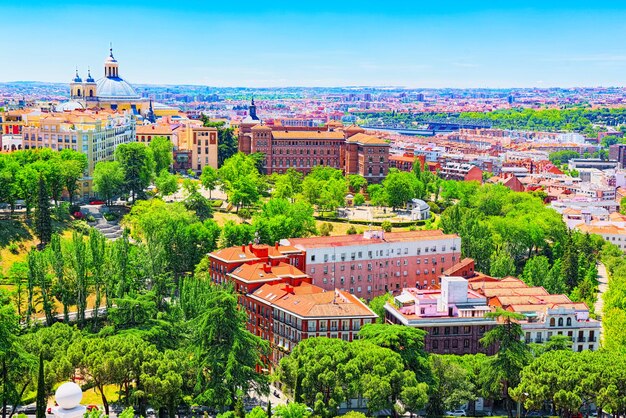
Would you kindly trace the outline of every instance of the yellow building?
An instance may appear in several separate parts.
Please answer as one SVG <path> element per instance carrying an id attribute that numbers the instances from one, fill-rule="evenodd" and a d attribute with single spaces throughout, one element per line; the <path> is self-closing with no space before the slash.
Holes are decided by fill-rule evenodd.
<path id="1" fill-rule="evenodd" d="M 178 151 L 190 151 L 191 169 L 198 173 L 207 165 L 217 169 L 218 165 L 218 130 L 214 127 L 204 127 L 200 122 L 194 121 L 191 121 L 181 126 L 174 131 L 177 137 L 176 142 Z"/>
<path id="2" fill-rule="evenodd" d="M 22 130 L 22 149 L 50 148 L 54 150 L 71 149 L 84 153 L 87 157 L 88 167 L 82 185 L 82 193 L 86 195 L 91 192 L 91 175 L 98 161 L 113 160 L 115 148 L 119 145 L 136 141 L 136 129 L 135 120 L 130 112 L 121 112 L 85 110 L 81 111 L 46 113 L 36 111 L 21 115 L 24 122 Z"/>

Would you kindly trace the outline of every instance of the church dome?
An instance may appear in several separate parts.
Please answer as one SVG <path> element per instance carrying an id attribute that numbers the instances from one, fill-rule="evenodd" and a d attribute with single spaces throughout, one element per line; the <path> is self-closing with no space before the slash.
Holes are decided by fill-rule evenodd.
<path id="1" fill-rule="evenodd" d="M 68 101 L 59 104 L 55 106 L 55 111 L 60 112 L 77 110 L 84 109 L 84 107 L 80 102 L 76 101 Z"/>
<path id="2" fill-rule="evenodd" d="M 131 85 L 121 78 L 117 77 L 105 77 L 98 80 L 96 90 L 98 99 L 103 100 L 112 99 L 119 100 L 124 99 L 135 100 L 140 99 L 140 97 Z"/>

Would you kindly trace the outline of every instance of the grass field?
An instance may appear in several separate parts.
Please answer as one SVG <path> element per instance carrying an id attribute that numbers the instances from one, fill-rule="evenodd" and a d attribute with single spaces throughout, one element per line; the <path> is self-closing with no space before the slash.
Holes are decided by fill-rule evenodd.
<path id="1" fill-rule="evenodd" d="M 26 256 L 29 250 L 38 244 L 38 241 L 29 225 L 25 222 L 12 220 L 0 220 L 0 278 L 6 276 L 10 268 L 13 263 L 26 261 Z M 68 229 L 69 223 L 65 222 L 54 222 L 54 230 L 57 232 L 62 231 L 62 237 L 67 238 L 71 237 L 71 230 Z M 9 248 L 12 242 L 17 246 L 17 253 L 12 252 Z"/>

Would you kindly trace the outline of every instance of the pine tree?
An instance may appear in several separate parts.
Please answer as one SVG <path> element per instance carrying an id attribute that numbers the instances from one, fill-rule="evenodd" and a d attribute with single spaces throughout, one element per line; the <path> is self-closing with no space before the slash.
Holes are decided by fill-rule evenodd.
<path id="1" fill-rule="evenodd" d="M 35 233 L 39 239 L 42 247 L 49 243 L 52 235 L 52 227 L 49 196 L 46 184 L 42 175 L 39 176 L 38 197 L 37 205 L 35 209 Z"/>
<path id="2" fill-rule="evenodd" d="M 571 233 L 569 233 L 565 242 L 562 260 L 562 275 L 567 287 L 568 291 L 571 291 L 578 283 L 578 252 Z"/>
<path id="3" fill-rule="evenodd" d="M 39 359 L 38 380 L 37 384 L 36 407 L 36 418 L 46 418 L 46 411 L 47 403 L 45 386 L 44 371 L 43 354 L 40 352 Z"/>
<path id="4" fill-rule="evenodd" d="M 267 410 L 266 412 L 267 418 L 271 418 L 272 416 L 272 409 L 271 400 L 268 399 Z"/>

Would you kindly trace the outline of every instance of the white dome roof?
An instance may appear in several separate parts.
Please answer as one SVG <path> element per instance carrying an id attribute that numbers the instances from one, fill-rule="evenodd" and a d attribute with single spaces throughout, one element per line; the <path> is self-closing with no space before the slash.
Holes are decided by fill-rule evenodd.
<path id="1" fill-rule="evenodd" d="M 140 97 L 136 92 L 132 86 L 121 78 L 117 77 L 105 77 L 98 80 L 96 90 L 98 99 L 102 100 L 111 99 L 119 100 L 124 99 L 138 100 Z"/>

